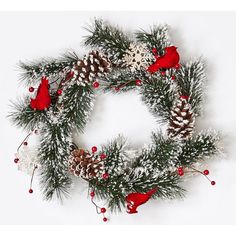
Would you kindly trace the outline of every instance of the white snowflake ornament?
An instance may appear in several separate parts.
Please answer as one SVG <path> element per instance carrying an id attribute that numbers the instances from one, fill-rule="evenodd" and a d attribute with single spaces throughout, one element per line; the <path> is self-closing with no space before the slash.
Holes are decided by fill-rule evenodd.
<path id="1" fill-rule="evenodd" d="M 36 166 L 38 168 L 40 167 L 39 158 L 37 154 L 37 148 L 32 148 L 24 147 L 20 149 L 17 155 L 18 159 L 19 157 L 18 166 L 18 170 L 22 171 L 29 175 L 31 175 Z"/>
<path id="2" fill-rule="evenodd" d="M 127 65 L 131 70 L 132 71 L 139 70 L 143 68 L 146 69 L 149 65 L 154 59 L 154 57 L 151 52 L 149 52 L 147 48 L 143 45 L 139 44 L 135 44 L 131 43 L 129 48 L 126 52 L 125 56 L 123 58 L 125 65 Z"/>

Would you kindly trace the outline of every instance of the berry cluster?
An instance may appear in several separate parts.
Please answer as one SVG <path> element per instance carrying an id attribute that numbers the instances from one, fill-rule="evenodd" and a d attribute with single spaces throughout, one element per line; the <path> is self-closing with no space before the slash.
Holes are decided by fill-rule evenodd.
<path id="1" fill-rule="evenodd" d="M 177 171 L 179 176 L 182 176 L 186 173 L 184 172 L 194 172 L 199 173 L 206 177 L 207 179 L 211 184 L 211 185 L 215 185 L 216 183 L 215 181 L 211 180 L 210 180 L 208 176 L 210 172 L 208 171 L 210 170 L 205 169 L 204 171 L 200 171 L 192 167 L 191 168 L 190 167 L 191 171 L 187 170 L 187 171 L 183 168 L 185 167 L 178 167 Z"/>
<path id="2" fill-rule="evenodd" d="M 94 201 L 95 193 L 93 190 L 90 194 L 91 200 L 91 202 L 95 205 L 97 213 L 98 214 L 103 214 L 103 221 L 106 222 L 109 220 L 107 219 L 109 218 L 105 217 L 106 210 L 107 211 L 105 207 L 99 207 Z"/>

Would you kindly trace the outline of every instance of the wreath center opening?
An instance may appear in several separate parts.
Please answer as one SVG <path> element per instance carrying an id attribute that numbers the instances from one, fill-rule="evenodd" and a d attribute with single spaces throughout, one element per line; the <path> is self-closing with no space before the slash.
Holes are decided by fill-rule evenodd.
<path id="1" fill-rule="evenodd" d="M 141 147 L 145 144 L 150 142 L 151 138 L 151 132 L 157 129 L 160 129 L 160 127 L 156 121 L 156 118 L 149 112 L 148 108 L 141 100 L 141 95 L 134 91 L 128 93 L 115 95 L 113 94 L 103 94 L 96 97 L 95 105 L 90 118 L 84 130 L 84 134 L 75 134 L 74 138 L 75 142 L 84 147 L 84 148 L 88 148 L 94 145 L 102 145 L 106 143 L 108 139 L 115 138 L 119 135 L 121 135 L 128 140 L 128 142 L 133 148 L 137 148 Z"/>

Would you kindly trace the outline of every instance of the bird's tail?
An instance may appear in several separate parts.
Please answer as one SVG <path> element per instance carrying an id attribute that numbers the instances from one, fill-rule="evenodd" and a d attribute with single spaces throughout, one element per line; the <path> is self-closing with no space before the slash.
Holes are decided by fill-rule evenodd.
<path id="1" fill-rule="evenodd" d="M 156 188 L 154 189 L 153 189 L 147 192 L 146 194 L 151 197 L 157 190 L 157 188 Z"/>
<path id="2" fill-rule="evenodd" d="M 31 108 L 34 109 L 37 107 L 37 103 L 36 99 L 31 99 L 30 104 Z"/>

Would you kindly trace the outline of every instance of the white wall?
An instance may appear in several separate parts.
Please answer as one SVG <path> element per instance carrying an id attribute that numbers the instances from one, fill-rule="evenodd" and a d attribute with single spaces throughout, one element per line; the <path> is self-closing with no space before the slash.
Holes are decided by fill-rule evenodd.
<path id="1" fill-rule="evenodd" d="M 205 115 L 202 119 L 201 126 L 205 128 L 212 127 L 223 132 L 227 158 L 217 158 L 208 165 L 212 178 L 218 183 L 213 188 L 202 176 L 194 177 L 185 185 L 188 190 L 186 198 L 182 201 L 151 201 L 139 208 L 139 214 L 133 215 L 122 213 L 109 216 L 110 220 L 109 224 L 236 224 L 235 216 L 236 174 L 235 167 L 236 145 L 234 144 L 236 136 L 236 108 L 235 77 L 236 31 L 235 27 L 236 19 L 236 13 L 148 12 L 100 12 L 24 13 L 11 13 L 0 13 L 0 61 L 1 65 L 0 120 L 1 127 L 0 158 L 0 224 L 104 224 L 87 197 L 87 186 L 83 183 L 77 183 L 72 191 L 72 196 L 62 206 L 56 202 L 44 202 L 36 182 L 34 183 L 34 195 L 27 194 L 29 177 L 17 170 L 13 162 L 15 149 L 26 134 L 14 127 L 6 118 L 9 107 L 9 100 L 21 95 L 28 88 L 20 87 L 17 80 L 19 73 L 15 66 L 19 60 L 35 59 L 45 56 L 57 56 L 69 48 L 75 49 L 84 53 L 84 49 L 80 50 L 82 37 L 87 33 L 83 28 L 94 16 L 98 16 L 117 24 L 130 31 L 140 28 L 146 29 L 154 23 L 168 23 L 171 27 L 171 34 L 174 44 L 178 46 L 183 59 L 193 58 L 197 56 L 203 56 L 208 66 L 208 76 L 207 99 L 205 105 Z M 101 144 L 120 133 L 124 133 L 135 147 L 148 143 L 151 131 L 157 128 L 153 118 L 135 94 L 131 93 L 124 95 L 116 96 L 104 95 L 98 98 L 94 115 L 87 127 L 84 135 L 80 136 L 81 143 L 88 147 Z"/>

